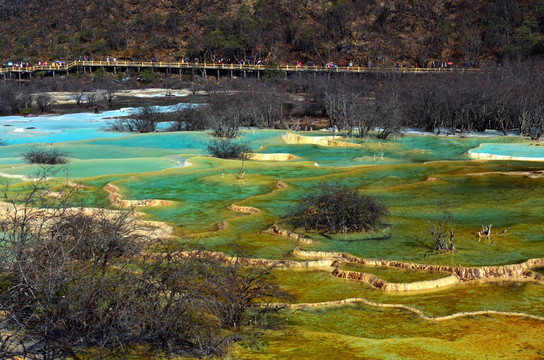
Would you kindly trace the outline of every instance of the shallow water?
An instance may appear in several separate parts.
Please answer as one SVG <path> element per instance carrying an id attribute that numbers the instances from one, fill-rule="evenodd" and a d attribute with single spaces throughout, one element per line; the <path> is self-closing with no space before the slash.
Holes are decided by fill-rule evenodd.
<path id="1" fill-rule="evenodd" d="M 505 144 L 483 143 L 477 148 L 472 151 L 475 153 L 481 153 L 514 157 L 527 158 L 544 158 L 544 148 L 540 143 L 536 142 L 530 142 L 532 143 L 520 144 Z"/>
<path id="2" fill-rule="evenodd" d="M 8 139 L 8 144 L 16 144 L 40 142 L 50 143 L 54 143 L 66 141 L 72 141 L 102 137 L 116 137 L 123 136 L 123 134 L 105 131 L 109 123 L 113 118 L 126 116 L 136 111 L 137 108 L 128 107 L 117 110 L 111 110 L 98 113 L 69 113 L 61 115 L 19 116 L 8 116 L 0 117 L 0 139 Z M 187 104 L 177 104 L 157 107 L 157 111 L 170 111 L 192 105 Z"/>
<path id="3" fill-rule="evenodd" d="M 21 118 L 16 117 L 0 118 L 0 138 L 7 138 L 9 146 L 0 147 L 0 180 L 23 183 L 25 177 L 33 177 L 40 167 L 23 163 L 21 156 L 35 142 L 52 143 L 71 157 L 63 175 L 88 186 L 82 195 L 90 206 L 109 206 L 104 186 L 109 183 L 116 184 L 123 199 L 161 199 L 174 201 L 170 206 L 138 209 L 150 219 L 165 221 L 176 226 L 181 248 L 194 247 L 251 257 L 275 259 L 295 259 L 291 252 L 297 247 L 309 250 L 346 252 L 360 257 L 408 261 L 420 263 L 476 266 L 510 264 L 544 256 L 544 178 L 526 176 L 531 172 L 544 170 L 541 162 L 471 160 L 466 152 L 471 149 L 517 154 L 533 149 L 536 155 L 542 148 L 516 137 L 470 137 L 464 138 L 410 135 L 385 141 L 364 139 L 360 148 L 333 148 L 301 144 L 289 145 L 282 140 L 283 130 L 244 130 L 241 139 L 254 151 L 264 153 L 290 153 L 298 158 L 287 161 L 245 161 L 243 181 L 235 179 L 242 166 L 242 161 L 214 159 L 206 156 L 206 146 L 211 134 L 204 132 L 186 133 L 122 134 L 101 131 L 107 118 L 120 112 L 98 114 L 74 114 L 55 117 Z M 290 318 L 287 332 L 266 334 L 267 344 L 264 351 L 240 350 L 240 358 L 356 358 L 353 354 L 365 359 L 380 358 L 484 358 L 496 348 L 506 358 L 536 358 L 539 350 L 532 336 L 544 329 L 543 323 L 535 320 L 497 316 L 479 316 L 431 323 L 406 310 L 372 308 L 359 303 L 337 307 L 298 311 Z M 389 295 L 362 283 L 331 277 L 329 268 L 318 270 L 275 270 L 280 287 L 295 294 L 295 302 L 318 302 L 363 297 L 376 302 L 414 306 L 431 316 L 441 316 L 467 311 L 492 310 L 544 315 L 544 285 L 532 282 L 470 282 L 430 291 Z M 324 182 L 339 183 L 375 196 L 389 207 L 390 213 L 382 230 L 375 233 L 349 235 L 306 233 L 316 243 L 302 246 L 290 239 L 262 233 L 277 221 L 281 223 L 303 197 Z M 426 221 L 441 219 L 439 201 L 447 201 L 454 220 L 456 252 L 446 253 L 433 252 L 433 241 L 428 235 Z M 371 272 L 390 282 L 406 282 L 434 279 L 443 275 L 384 268 L 363 268 L 353 265 L 350 269 Z M 227 209 L 232 203 L 258 208 L 258 214 L 244 214 Z M 491 225 L 492 238 L 479 240 L 476 234 L 482 225 Z M 219 232 L 217 225 L 225 219 L 227 228 Z M 288 188 L 277 188 L 278 180 Z M 317 132 L 305 135 L 324 136 Z"/>

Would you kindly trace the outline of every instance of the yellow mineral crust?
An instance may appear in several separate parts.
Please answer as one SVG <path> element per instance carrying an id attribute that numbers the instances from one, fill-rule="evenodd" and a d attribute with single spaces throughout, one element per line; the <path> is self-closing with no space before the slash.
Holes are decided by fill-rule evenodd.
<path id="1" fill-rule="evenodd" d="M 311 144 L 328 147 L 361 147 L 361 145 L 353 143 L 338 140 L 338 137 L 330 136 L 304 136 L 290 133 L 286 133 L 286 134 L 282 136 L 285 142 L 289 144 Z"/>

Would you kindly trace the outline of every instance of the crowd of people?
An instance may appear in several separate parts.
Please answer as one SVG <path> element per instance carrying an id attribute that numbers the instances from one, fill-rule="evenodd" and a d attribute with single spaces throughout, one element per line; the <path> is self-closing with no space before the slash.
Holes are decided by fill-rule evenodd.
<path id="1" fill-rule="evenodd" d="M 417 63 L 413 64 L 409 64 L 397 61 L 391 66 L 385 66 L 373 64 L 369 61 L 364 65 L 360 63 L 356 65 L 351 61 L 342 61 L 338 63 L 330 61 L 326 63 L 322 62 L 320 65 L 321 68 L 329 68 L 333 69 L 337 68 L 356 67 L 378 68 L 391 67 L 399 69 L 402 68 L 418 68 L 422 67 L 433 68 L 450 69 L 469 68 L 474 67 L 470 60 L 462 64 L 455 64 L 451 61 L 432 62 L 425 66 L 419 66 Z M 59 66 L 65 66 L 67 61 L 61 60 L 51 61 L 43 60 L 36 63 L 32 63 L 20 61 L 9 61 L 2 64 L 2 68 L 25 69 L 37 66 L 42 67 Z M 266 65 L 268 60 L 255 60 L 251 58 L 239 59 L 224 59 L 222 58 L 211 63 L 230 65 L 232 64 L 241 65 Z M 314 61 L 297 61 L 295 64 L 296 67 L 314 67 L 318 66 Z M 179 61 L 183 64 L 193 63 L 198 65 L 200 58 L 195 58 L 191 61 L 187 56 Z M 101 60 L 109 63 L 117 64 L 118 58 L 109 56 Z M 86 56 L 82 56 L 77 60 L 82 61 L 92 61 Z M 159 62 L 156 57 L 152 57 L 152 62 L 155 63 Z"/>
<path id="2" fill-rule="evenodd" d="M 12 62 L 10 61 L 2 64 L 2 68 L 6 68 L 23 69 L 30 68 L 36 66 L 44 66 L 42 67 L 51 66 L 65 66 L 67 62 L 59 60 L 48 62 L 50 61 L 39 61 L 36 63 L 23 62 L 23 61 L 16 62 Z"/>

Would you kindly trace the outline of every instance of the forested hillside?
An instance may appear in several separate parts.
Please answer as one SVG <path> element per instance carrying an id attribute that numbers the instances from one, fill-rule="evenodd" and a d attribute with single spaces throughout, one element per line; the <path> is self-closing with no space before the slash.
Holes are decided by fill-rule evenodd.
<path id="1" fill-rule="evenodd" d="M 191 61 L 248 60 L 265 60 L 283 63 L 298 61 L 319 64 L 329 62 L 380 65 L 393 65 L 398 61 L 405 65 L 432 66 L 448 60 L 460 65 L 469 62 L 476 65 L 507 58 L 516 59 L 544 52 L 544 0 L 395 0 L 389 1 L 367 0 L 232 0 L 163 0 L 153 1 L 129 0 L 0 0 L 0 60 L 36 62 L 40 60 L 72 59 L 84 56 L 95 59 L 111 56 L 116 58 L 180 60 L 188 57 Z"/>

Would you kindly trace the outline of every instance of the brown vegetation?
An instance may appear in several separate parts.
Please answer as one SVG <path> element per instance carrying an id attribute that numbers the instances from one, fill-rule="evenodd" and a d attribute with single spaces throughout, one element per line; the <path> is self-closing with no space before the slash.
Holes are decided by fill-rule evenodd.
<path id="1" fill-rule="evenodd" d="M 355 75 L 345 76 L 338 74 L 292 77 L 279 81 L 275 79 L 222 79 L 218 82 L 196 77 L 194 84 L 184 83 L 170 75 L 163 78 L 155 86 L 180 87 L 197 87 L 206 91 L 208 105 L 182 108 L 167 114 L 161 113 L 147 104 L 133 113 L 130 118 L 112 122 L 112 128 L 119 131 L 157 132 L 157 123 L 162 122 L 170 124 L 170 128 L 162 127 L 160 131 L 185 131 L 210 129 L 217 138 L 232 138 L 237 136 L 241 127 L 302 130 L 326 127 L 335 133 L 333 137 L 302 137 L 289 132 L 284 139 L 290 143 L 313 143 L 324 146 L 361 146 L 355 142 L 344 141 L 343 137 L 376 137 L 386 139 L 393 135 L 400 135 L 406 127 L 447 135 L 494 129 L 506 134 L 513 132 L 538 140 L 544 135 L 543 113 L 544 89 L 544 62 L 529 61 L 513 66 L 505 66 L 494 70 L 466 73 L 452 71 L 432 74 L 404 74 L 400 72 L 368 73 L 361 77 Z M 86 91 L 82 105 L 107 107 L 112 104 L 104 99 L 100 101 L 89 96 L 100 93 L 112 80 L 86 83 L 87 77 L 83 76 L 77 80 L 71 77 L 54 81 L 50 78 L 33 79 L 21 87 L 8 81 L 0 83 L 0 114 L 6 115 L 36 110 L 35 95 L 46 91 L 74 89 L 80 92 L 91 87 L 95 91 Z M 213 151 L 222 147 L 215 145 Z"/>
<path id="2" fill-rule="evenodd" d="M 292 221 L 298 226 L 308 230 L 315 230 L 332 233 L 342 233 L 371 231 L 376 229 L 381 224 L 382 218 L 389 214 L 386 206 L 370 195 L 361 194 L 358 190 L 350 189 L 345 186 L 336 186 L 328 184 L 323 184 L 318 190 L 311 193 L 302 199 L 298 208 L 293 212 Z"/>
<path id="3" fill-rule="evenodd" d="M 73 0 L 69 2 L 51 1 L 45 6 L 37 0 L 7 0 L 0 4 L 0 29 L 4 35 L 0 43 L 1 57 L 19 60 L 76 58 L 80 56 L 129 58 L 150 60 L 155 57 L 206 61 L 258 59 L 289 63 L 312 61 L 319 64 L 334 61 L 367 66 L 403 64 L 425 66 L 451 60 L 458 64 L 480 64 L 486 60 L 497 58 L 517 58 L 542 53 L 543 8 L 540 2 L 531 0 L 516 1 L 502 0 L 456 1 L 424 0 L 379 2 L 374 0 L 356 1 L 297 1 L 280 0 L 228 2 L 213 0 L 150 2 L 99 1 L 90 3 L 80 0 Z"/>
<path id="4" fill-rule="evenodd" d="M 79 359 L 88 355 L 98 359 L 129 356 L 137 345 L 139 354 L 189 355 L 199 357 L 222 354 L 235 341 L 253 341 L 258 334 L 258 327 L 269 326 L 277 320 L 279 308 L 265 305 L 288 297 L 271 281 L 270 268 L 264 265 L 249 267 L 233 259 L 227 262 L 211 254 L 195 252 L 176 257 L 170 250 L 160 254 L 148 252 L 150 246 L 162 250 L 169 246 L 140 231 L 137 219 L 128 211 L 86 210 L 69 206 L 76 188 L 69 186 L 63 191 L 67 196 L 53 199 L 42 194 L 51 186 L 46 172 L 16 196 L 7 187 L 0 222 L 0 347 L 3 357 L 51 360 L 61 358 Z"/>

